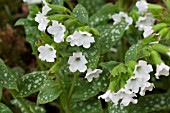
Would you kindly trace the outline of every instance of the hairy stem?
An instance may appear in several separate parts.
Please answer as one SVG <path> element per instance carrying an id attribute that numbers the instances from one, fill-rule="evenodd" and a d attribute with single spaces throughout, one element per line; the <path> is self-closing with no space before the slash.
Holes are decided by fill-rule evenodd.
<path id="1" fill-rule="evenodd" d="M 76 73 L 75 72 L 72 84 L 68 95 L 68 99 L 70 100 L 71 96 L 75 86 L 77 77 L 78 74 Z"/>

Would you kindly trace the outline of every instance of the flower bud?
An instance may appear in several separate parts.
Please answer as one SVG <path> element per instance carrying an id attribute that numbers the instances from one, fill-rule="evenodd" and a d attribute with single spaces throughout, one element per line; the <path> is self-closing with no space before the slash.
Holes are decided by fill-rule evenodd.
<path id="1" fill-rule="evenodd" d="M 160 55 L 155 51 L 152 51 L 151 53 L 151 57 L 154 63 L 159 65 L 160 64 L 163 62 L 161 59 Z"/>
<path id="2" fill-rule="evenodd" d="M 156 33 L 157 32 L 164 28 L 166 28 L 168 25 L 165 23 L 160 23 L 155 25 L 154 24 L 153 29 Z"/>
<path id="3" fill-rule="evenodd" d="M 161 37 L 165 37 L 169 31 L 170 29 L 168 28 L 163 28 L 163 29 L 158 32 L 158 33 Z"/>
<path id="4" fill-rule="evenodd" d="M 169 55 L 170 56 L 170 55 L 169 52 L 170 54 L 170 49 L 168 47 L 161 44 L 152 44 L 151 46 L 154 50 L 166 55 Z"/>
<path id="5" fill-rule="evenodd" d="M 148 2 L 148 11 L 152 13 L 154 15 L 155 15 L 159 14 L 163 12 L 163 7 L 161 5 L 155 4 L 149 4 Z"/>

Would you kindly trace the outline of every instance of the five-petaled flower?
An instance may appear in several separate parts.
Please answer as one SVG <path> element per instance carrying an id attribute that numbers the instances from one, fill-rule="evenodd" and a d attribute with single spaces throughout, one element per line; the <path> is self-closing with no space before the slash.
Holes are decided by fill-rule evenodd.
<path id="1" fill-rule="evenodd" d="M 66 40 L 68 43 L 69 41 L 71 46 L 77 45 L 75 46 L 83 46 L 84 48 L 88 48 L 92 45 L 90 44 L 95 42 L 94 37 L 91 36 L 93 35 L 85 31 L 76 31 L 72 34 L 74 35 L 69 35 Z"/>
<path id="2" fill-rule="evenodd" d="M 50 21 L 50 20 L 47 19 L 47 17 L 43 15 L 43 14 L 39 12 L 40 13 L 36 14 L 35 21 L 39 23 L 38 28 L 40 31 L 45 31 L 47 26 Z"/>
<path id="3" fill-rule="evenodd" d="M 141 14 L 146 13 L 148 10 L 148 2 L 147 4 L 146 0 L 141 0 L 137 2 L 136 1 L 136 6 L 138 9 L 138 13 Z"/>
<path id="4" fill-rule="evenodd" d="M 53 20 L 52 22 L 52 26 L 49 26 L 47 29 L 47 30 L 50 34 L 54 35 L 54 41 L 57 43 L 64 42 L 64 33 L 66 30 L 65 26 L 63 25 L 61 25 L 63 24 L 58 22 L 58 21 Z"/>
<path id="5" fill-rule="evenodd" d="M 42 12 L 38 12 L 40 13 L 36 14 L 35 21 L 39 23 L 38 28 L 40 31 L 45 31 L 47 26 L 50 21 L 50 20 L 47 19 L 46 15 L 51 9 L 48 5 L 48 3 L 44 0 L 43 1 L 44 5 L 42 9 Z"/>
<path id="6" fill-rule="evenodd" d="M 158 80 L 159 78 L 159 76 L 164 75 L 164 76 L 168 76 L 169 74 L 170 67 L 166 65 L 163 63 L 162 62 L 159 66 L 157 63 L 155 76 Z"/>
<path id="7" fill-rule="evenodd" d="M 119 21 L 120 23 L 122 19 L 124 19 L 126 23 L 127 21 L 128 24 L 125 29 L 127 30 L 132 23 L 133 23 L 133 19 L 127 15 L 127 14 L 123 12 L 119 12 L 119 14 L 116 14 L 112 15 L 112 17 L 114 21 L 113 25 L 114 24 L 115 25 L 119 23 Z"/>
<path id="8" fill-rule="evenodd" d="M 133 73 L 134 73 L 136 78 L 140 78 L 146 81 L 147 81 L 151 78 L 150 77 L 149 73 L 153 71 L 153 69 L 151 65 L 149 63 L 147 66 L 147 62 L 142 60 L 139 60 L 138 64 L 136 66 L 135 64 L 135 69 Z"/>
<path id="9" fill-rule="evenodd" d="M 76 52 L 78 53 L 73 53 L 73 56 L 70 56 L 68 62 L 70 64 L 69 68 L 71 72 L 76 72 L 77 70 L 81 72 L 85 72 L 87 70 L 87 66 L 86 65 L 84 65 L 88 63 L 84 55 L 82 55 L 82 52 Z"/>
<path id="10" fill-rule="evenodd" d="M 39 57 L 42 61 L 53 62 L 55 61 L 56 55 L 56 50 L 54 49 L 55 48 L 47 44 L 44 45 L 46 46 L 39 46 L 38 49 L 39 53 L 40 51 Z"/>
<path id="11" fill-rule="evenodd" d="M 92 69 L 88 69 L 85 77 L 88 81 L 89 82 L 90 82 L 94 79 L 92 78 L 98 78 L 100 73 L 102 73 L 102 70 L 101 69 L 97 69 L 93 70 Z"/>

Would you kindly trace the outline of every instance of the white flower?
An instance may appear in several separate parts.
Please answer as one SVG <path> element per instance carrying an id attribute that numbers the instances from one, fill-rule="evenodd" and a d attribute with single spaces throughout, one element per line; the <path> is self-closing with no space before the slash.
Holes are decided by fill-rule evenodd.
<path id="1" fill-rule="evenodd" d="M 73 56 L 70 56 L 68 62 L 70 64 L 69 68 L 71 72 L 73 72 L 77 71 L 77 70 L 81 72 L 85 72 L 87 68 L 87 67 L 88 66 L 84 65 L 88 63 L 84 55 L 82 55 L 82 52 L 76 52 L 78 53 L 73 53 Z"/>
<path id="2" fill-rule="evenodd" d="M 40 13 L 36 14 L 35 21 L 39 23 L 38 28 L 40 31 L 45 31 L 48 24 L 50 20 L 47 19 L 43 14 L 39 12 Z"/>
<path id="3" fill-rule="evenodd" d="M 123 12 L 119 12 L 119 14 L 116 14 L 112 15 L 112 17 L 114 21 L 113 25 L 114 24 L 115 25 L 119 23 L 120 21 L 121 23 L 122 18 L 126 20 L 124 21 L 128 23 L 128 24 L 126 28 L 124 29 L 128 29 L 129 27 L 129 25 L 131 25 L 133 21 L 133 19 L 127 15 L 127 14 Z"/>
<path id="4" fill-rule="evenodd" d="M 92 78 L 98 78 L 100 73 L 102 73 L 102 70 L 100 69 L 96 69 L 92 71 L 92 69 L 88 69 L 85 77 L 88 81 L 89 82 L 90 82 L 94 79 Z"/>
<path id="5" fill-rule="evenodd" d="M 69 41 L 71 46 L 77 45 L 78 46 L 83 46 L 84 48 L 88 48 L 92 45 L 90 44 L 95 42 L 94 37 L 91 36 L 93 35 L 87 32 L 79 31 L 75 31 L 73 34 L 73 35 L 68 36 L 66 40 L 68 43 Z"/>
<path id="6" fill-rule="evenodd" d="M 126 89 L 122 89 L 124 88 L 120 89 L 117 93 L 118 97 L 119 95 L 119 98 L 123 99 L 122 100 L 120 104 L 122 104 L 124 106 L 128 106 L 130 103 L 131 101 L 134 105 L 135 104 L 137 103 L 137 99 L 132 98 L 137 96 L 136 95 L 136 94 Z"/>
<path id="7" fill-rule="evenodd" d="M 23 0 L 23 2 L 27 2 L 27 4 L 37 4 L 41 3 L 42 0 Z"/>
<path id="8" fill-rule="evenodd" d="M 42 46 L 38 47 L 38 51 L 40 52 L 39 57 L 42 61 L 46 61 L 45 60 L 48 62 L 52 62 L 56 61 L 54 60 L 56 57 L 56 50 L 51 46 L 47 44 L 44 45 L 46 46 Z"/>
<path id="9" fill-rule="evenodd" d="M 140 89 L 140 95 L 143 96 L 145 95 L 145 91 L 147 90 L 151 91 L 153 89 L 154 85 L 153 84 L 146 81 L 142 81 L 144 80 L 140 78 L 131 77 L 127 82 L 126 86 L 125 84 L 125 89 L 129 90 L 135 93 L 138 93 Z"/>
<path id="10" fill-rule="evenodd" d="M 44 6 L 42 8 L 42 14 L 45 15 L 52 9 L 49 7 L 47 2 L 45 1 L 47 0 L 42 0 L 44 4 Z"/>
<path id="11" fill-rule="evenodd" d="M 64 33 L 66 30 L 65 26 L 60 23 L 58 23 L 58 21 L 53 20 L 52 22 L 52 26 L 49 26 L 47 29 L 47 30 L 50 34 L 54 35 L 54 41 L 57 43 L 63 42 L 64 40 Z"/>
<path id="12" fill-rule="evenodd" d="M 150 78 L 150 77 L 149 73 L 153 71 L 152 67 L 149 63 L 147 66 L 147 62 L 142 60 L 139 60 L 138 64 L 136 66 L 135 64 L 135 69 L 133 73 L 134 73 L 136 78 L 140 78 L 144 80 L 144 81 L 148 81 Z"/>
<path id="13" fill-rule="evenodd" d="M 143 17 L 139 17 L 138 21 L 136 22 L 136 26 L 134 26 L 139 28 L 137 29 L 141 31 L 144 30 L 144 28 L 148 26 L 149 27 L 154 25 L 155 20 L 152 16 L 152 15 L 148 13 Z"/>
<path id="14" fill-rule="evenodd" d="M 148 2 L 147 4 L 146 0 L 141 0 L 137 2 L 136 1 L 136 6 L 138 9 L 138 13 L 141 14 L 142 14 L 148 11 Z"/>
<path id="15" fill-rule="evenodd" d="M 107 102 L 111 101 L 112 96 L 111 98 L 112 95 L 111 90 L 107 90 L 109 91 L 105 91 L 107 92 L 102 95 L 98 96 L 98 100 L 99 99 L 101 98 L 105 100 L 105 102 Z"/>
<path id="16" fill-rule="evenodd" d="M 141 87 L 139 95 L 140 94 L 142 96 L 146 95 L 145 94 L 146 89 L 147 90 L 152 91 L 154 87 L 154 84 L 152 83 L 146 82 L 148 83 L 146 83 Z"/>
<path id="17" fill-rule="evenodd" d="M 159 64 L 161 65 L 157 65 L 156 70 L 155 76 L 158 80 L 159 78 L 159 76 L 164 75 L 164 76 L 168 76 L 169 74 L 170 67 L 166 65 L 163 63 Z"/>
<path id="18" fill-rule="evenodd" d="M 142 79 L 137 78 L 135 77 L 131 77 L 131 78 L 127 80 L 125 85 L 125 89 L 129 90 L 135 93 L 138 93 L 142 83 L 143 82 Z"/>
<path id="19" fill-rule="evenodd" d="M 144 26 L 144 30 L 143 37 L 145 38 L 152 34 L 154 31 L 151 26 L 146 26 L 145 28 Z"/>

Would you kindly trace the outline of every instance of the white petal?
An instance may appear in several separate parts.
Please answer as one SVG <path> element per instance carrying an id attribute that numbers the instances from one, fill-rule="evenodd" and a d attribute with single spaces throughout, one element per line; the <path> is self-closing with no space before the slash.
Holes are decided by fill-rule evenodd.
<path id="1" fill-rule="evenodd" d="M 52 62 L 56 61 L 54 60 L 56 57 L 56 50 L 51 46 L 47 44 L 44 45 L 46 46 L 42 46 L 38 47 L 38 51 L 40 52 L 39 57 L 42 61 Z"/>
<path id="2" fill-rule="evenodd" d="M 139 14 L 143 14 L 143 13 L 147 12 L 148 8 L 148 6 L 146 5 L 148 5 L 146 1 L 145 0 L 141 0 L 137 2 L 136 3 L 136 7 L 138 8 L 138 12 Z"/>
<path id="3" fill-rule="evenodd" d="M 159 64 L 161 65 L 157 65 L 155 76 L 158 80 L 159 78 L 159 76 L 164 75 L 164 76 L 168 76 L 169 74 L 170 67 L 166 65 L 163 63 Z"/>
<path id="4" fill-rule="evenodd" d="M 87 70 L 87 66 L 83 63 L 80 61 L 81 62 L 77 63 L 78 69 L 80 72 L 85 72 Z"/>
<path id="5" fill-rule="evenodd" d="M 152 34 L 154 31 L 152 28 L 153 27 L 144 27 L 144 31 L 143 36 L 145 38 Z"/>

